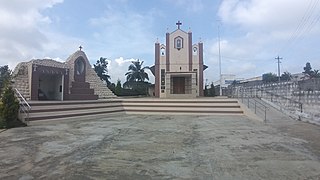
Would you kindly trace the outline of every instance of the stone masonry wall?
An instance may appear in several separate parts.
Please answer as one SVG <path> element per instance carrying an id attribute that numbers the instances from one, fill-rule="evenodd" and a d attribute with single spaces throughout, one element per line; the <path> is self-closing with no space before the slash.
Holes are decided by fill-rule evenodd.
<path id="1" fill-rule="evenodd" d="M 319 80 L 312 80 L 314 81 L 287 82 L 256 85 L 251 86 L 245 85 L 239 85 L 232 87 L 230 91 L 232 96 L 239 97 L 258 97 L 270 102 L 274 104 L 281 110 L 300 120 L 308 121 L 313 123 L 320 124 L 320 86 Z"/>

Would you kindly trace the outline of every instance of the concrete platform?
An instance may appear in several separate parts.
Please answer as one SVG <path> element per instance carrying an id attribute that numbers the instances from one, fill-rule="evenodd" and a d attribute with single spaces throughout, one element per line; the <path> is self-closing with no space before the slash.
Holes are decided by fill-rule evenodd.
<path id="1" fill-rule="evenodd" d="M 110 114 L 100 118 L 88 116 L 75 119 L 51 121 L 32 121 L 29 127 L 10 129 L 0 133 L 0 179 L 128 179 L 133 180 L 162 179 L 245 179 L 254 180 L 258 179 L 265 180 L 287 179 L 294 180 L 302 179 L 317 180 L 320 176 L 320 156 L 315 153 L 306 145 L 308 141 L 294 136 L 260 122 L 254 121 L 243 115 L 231 116 L 201 116 L 183 115 L 179 116 L 163 115 L 142 115 Z"/>

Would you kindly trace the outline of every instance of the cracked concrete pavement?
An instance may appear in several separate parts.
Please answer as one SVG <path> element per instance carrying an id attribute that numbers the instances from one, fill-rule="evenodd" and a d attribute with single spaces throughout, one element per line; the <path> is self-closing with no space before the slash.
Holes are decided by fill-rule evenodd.
<path id="1" fill-rule="evenodd" d="M 245 116 L 180 116 L 158 115 L 114 115 L 101 118 L 89 118 L 74 120 L 65 120 L 34 122 L 28 127 L 10 129 L 0 133 L 0 179 L 119 179 L 267 179 L 320 179 L 320 157 L 306 146 L 308 141 L 291 136 L 261 122 L 252 120 Z"/>

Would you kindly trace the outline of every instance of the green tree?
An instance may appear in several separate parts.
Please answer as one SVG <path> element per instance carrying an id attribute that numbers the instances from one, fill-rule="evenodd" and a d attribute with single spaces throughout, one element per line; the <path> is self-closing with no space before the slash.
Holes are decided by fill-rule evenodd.
<path id="1" fill-rule="evenodd" d="M 213 82 L 212 82 L 210 86 L 209 92 L 209 96 L 213 96 L 211 97 L 215 96 L 215 88 Z"/>
<path id="2" fill-rule="evenodd" d="M 303 67 L 304 71 L 303 73 L 309 75 L 310 78 L 318 78 L 320 77 L 319 70 L 312 70 L 311 64 L 308 62 L 307 62 L 305 67 L 304 68 Z"/>
<path id="3" fill-rule="evenodd" d="M 108 75 L 108 71 L 107 67 L 108 63 L 107 58 L 100 57 L 99 61 L 98 59 L 95 65 L 94 63 L 94 69 L 97 74 L 100 78 L 101 80 L 106 82 L 108 86 L 111 84 L 110 80 L 110 76 Z"/>
<path id="4" fill-rule="evenodd" d="M 8 128 L 15 127 L 18 121 L 19 102 L 18 101 L 11 86 L 7 84 L 4 89 L 1 99 L 0 114 L 0 126 L 2 126 L 2 128 Z"/>
<path id="5" fill-rule="evenodd" d="M 118 78 L 117 83 L 115 87 L 115 93 L 116 95 L 120 95 L 121 93 L 122 87 L 121 86 L 121 82 Z"/>
<path id="6" fill-rule="evenodd" d="M 204 89 L 204 96 L 209 96 L 209 92 L 207 86 L 209 85 L 205 84 Z"/>
<path id="7" fill-rule="evenodd" d="M 319 70 L 314 70 L 312 74 L 312 78 L 320 78 L 320 75 Z"/>
<path id="8" fill-rule="evenodd" d="M 308 74 L 310 76 L 311 76 L 313 72 L 312 69 L 311 64 L 308 62 L 307 62 L 305 67 L 304 68 L 303 67 L 304 71 L 303 73 Z"/>
<path id="9" fill-rule="evenodd" d="M 2 89 L 4 88 L 6 84 L 10 83 L 11 77 L 11 71 L 8 66 L 9 65 L 4 65 L 6 66 L 0 66 L 0 94 L 2 93 Z"/>
<path id="10" fill-rule="evenodd" d="M 128 72 L 124 75 L 126 75 L 127 82 L 135 82 L 139 81 L 140 82 L 144 82 L 145 80 L 149 80 L 148 74 L 144 71 L 147 69 L 151 69 L 148 66 L 142 67 L 143 63 L 143 61 L 139 61 L 139 59 L 136 61 L 132 61 L 132 65 L 131 63 L 128 68 Z"/>
<path id="11" fill-rule="evenodd" d="M 271 73 L 266 73 L 262 75 L 262 81 L 265 83 L 277 82 L 278 80 L 278 78 L 276 74 L 269 72 Z"/>
<path id="12" fill-rule="evenodd" d="M 286 71 L 286 72 L 283 73 L 280 78 L 282 82 L 283 81 L 289 81 L 293 78 L 292 77 L 291 73 L 290 73 Z"/>

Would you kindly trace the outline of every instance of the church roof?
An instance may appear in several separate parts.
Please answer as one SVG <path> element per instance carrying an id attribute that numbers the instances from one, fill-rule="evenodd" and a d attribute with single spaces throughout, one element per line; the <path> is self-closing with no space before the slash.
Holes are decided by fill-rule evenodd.
<path id="1" fill-rule="evenodd" d="M 32 60 L 27 63 L 33 64 L 45 66 L 60 68 L 68 68 L 68 65 L 65 63 L 59 62 L 55 60 L 51 59 L 34 59 Z"/>

